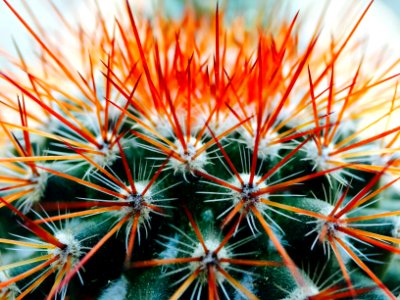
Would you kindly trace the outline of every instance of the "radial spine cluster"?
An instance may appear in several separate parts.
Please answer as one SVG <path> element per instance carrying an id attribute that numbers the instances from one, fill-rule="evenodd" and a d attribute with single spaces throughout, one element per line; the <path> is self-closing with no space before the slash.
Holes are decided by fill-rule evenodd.
<path id="1" fill-rule="evenodd" d="M 51 0 L 49 4 L 60 21 L 59 43 L 41 25 L 30 6 L 31 21 L 24 18 L 11 1 L 3 0 L 8 9 L 24 27 L 36 43 L 35 50 L 18 49 L 16 56 L 4 55 L 13 67 L 0 70 L 0 299 L 248 299 L 308 300 L 331 299 L 398 299 L 400 292 L 400 210 L 399 181 L 400 177 L 398 108 L 398 58 L 369 56 L 365 41 L 354 38 L 374 2 L 372 1 L 358 12 L 341 35 L 332 34 L 329 45 L 323 44 L 325 8 L 312 32 L 305 33 L 304 16 L 300 13 L 277 19 L 285 8 L 278 5 L 267 7 L 261 18 L 249 24 L 229 13 L 229 4 L 218 3 L 212 10 L 184 1 L 181 15 L 171 18 L 161 11 L 146 17 L 128 0 L 123 2 L 115 19 L 109 20 L 99 1 L 94 11 L 97 26 L 91 29 L 67 19 Z M 37 60 L 24 58 L 31 52 L 39 53 Z"/>

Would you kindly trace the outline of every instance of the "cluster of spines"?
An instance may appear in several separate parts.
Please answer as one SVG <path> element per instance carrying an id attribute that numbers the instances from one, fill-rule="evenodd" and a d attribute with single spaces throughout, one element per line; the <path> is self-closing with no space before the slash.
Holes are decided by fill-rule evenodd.
<path id="1" fill-rule="evenodd" d="M 189 11 L 181 21 L 158 19 L 159 24 L 144 23 L 139 26 L 127 1 L 126 8 L 128 25 L 118 22 L 112 34 L 102 25 L 104 40 L 92 41 L 94 53 L 85 58 L 89 72 L 75 75 L 56 48 L 50 47 L 9 4 L 5 1 L 40 45 L 52 72 L 75 87 L 82 96 L 73 95 L 32 72 L 23 58 L 16 64 L 28 77 L 27 85 L 7 73 L 1 76 L 23 94 L 15 105 L 8 96 L 2 104 L 19 114 L 20 123 L 1 121 L 2 128 L 9 141 L 1 159 L 1 208 L 4 212 L 3 227 L 14 221 L 13 212 L 24 226 L 12 226 L 1 242 L 10 261 L 0 267 L 2 297 L 22 298 L 53 278 L 48 291 L 48 298 L 67 295 L 69 282 L 78 275 L 84 283 L 94 278 L 82 271 L 83 267 L 103 257 L 116 263 L 117 267 L 105 263 L 100 270 L 109 281 L 124 273 L 118 282 L 125 287 L 124 295 L 131 293 L 141 297 L 147 287 L 138 285 L 162 275 L 165 282 L 159 285 L 164 298 L 199 297 L 206 295 L 211 299 L 243 296 L 247 298 L 270 297 L 289 299 L 311 299 L 364 297 L 373 294 L 394 299 L 398 282 L 389 288 L 381 277 L 399 252 L 399 209 L 384 210 L 379 207 L 388 200 L 378 198 L 396 184 L 398 172 L 395 144 L 400 134 L 399 127 L 390 127 L 390 119 L 396 110 L 396 86 L 393 97 L 379 104 L 388 106 L 388 111 L 359 129 L 355 126 L 363 116 L 360 107 L 371 113 L 377 105 L 365 100 L 367 92 L 395 79 L 397 75 L 383 75 L 379 79 L 361 81 L 362 63 L 343 86 L 335 86 L 335 68 L 353 35 L 372 3 L 368 6 L 344 39 L 331 45 L 328 61 L 323 63 L 321 72 L 314 75 L 312 70 L 321 59 L 316 52 L 318 37 L 317 30 L 303 53 L 297 54 L 295 29 L 297 14 L 278 36 L 244 34 L 242 41 L 232 32 L 223 30 L 218 9 L 214 21 L 214 48 L 210 50 L 210 18 L 197 20 Z M 382 120 L 388 120 L 387 128 L 372 136 L 361 139 L 359 135 Z M 43 121 L 27 108 L 27 101 L 42 112 Z M 91 57 L 96 55 L 103 57 L 96 65 Z M 6 249 L 9 244 L 18 246 L 19 251 Z M 384 183 L 382 177 L 386 174 L 393 176 Z M 22 238 L 27 228 L 33 235 Z M 98 80 L 95 73 L 100 71 L 104 79 Z M 302 264 L 312 264 L 308 273 Z M 254 45 L 252 55 L 248 51 L 249 45 Z M 288 285 L 278 286 L 284 278 Z M 314 275 L 320 267 L 322 276 Z M 164 32 L 162 37 L 151 32 Z"/>

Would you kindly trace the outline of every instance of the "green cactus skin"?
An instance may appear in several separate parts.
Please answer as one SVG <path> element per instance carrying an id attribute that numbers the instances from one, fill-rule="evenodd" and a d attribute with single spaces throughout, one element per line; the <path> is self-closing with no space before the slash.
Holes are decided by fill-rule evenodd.
<path id="1" fill-rule="evenodd" d="M 2 84 L 18 89 L 18 100 L 1 92 L 1 109 L 17 116 L 12 122 L 3 117 L 0 121 L 3 137 L 0 153 L 0 299 L 275 299 L 286 300 L 351 299 L 397 299 L 400 287 L 400 209 L 398 191 L 399 160 L 396 153 L 400 128 L 391 122 L 397 113 L 396 76 L 379 65 L 377 75 L 368 74 L 365 59 L 349 67 L 347 57 L 363 52 L 363 45 L 352 38 L 373 2 L 368 5 L 342 38 L 334 37 L 329 48 L 319 44 L 319 26 L 304 48 L 299 44 L 303 25 L 297 15 L 277 26 L 265 25 L 259 29 L 246 25 L 219 7 L 211 12 L 204 7 L 196 12 L 192 6 L 173 20 L 159 14 L 148 20 L 136 12 L 127 1 L 112 30 L 108 29 L 103 15 L 98 13 L 99 26 L 92 35 L 84 31 L 77 39 L 83 50 L 77 55 L 83 64 L 74 70 L 62 45 L 54 45 L 32 27 L 4 0 L 37 42 L 43 54 L 40 72 L 20 55 L 15 64 L 29 80 L 1 70 Z M 270 11 L 266 19 L 274 17 Z"/>

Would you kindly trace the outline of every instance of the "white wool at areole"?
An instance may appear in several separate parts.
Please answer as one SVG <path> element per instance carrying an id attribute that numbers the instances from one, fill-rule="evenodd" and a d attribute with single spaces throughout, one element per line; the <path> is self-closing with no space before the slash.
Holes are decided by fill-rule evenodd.
<path id="1" fill-rule="evenodd" d="M 29 0 L 30 7 L 35 7 L 34 14 L 25 7 L 26 0 L 13 2 L 15 8 L 41 36 L 41 31 L 46 32 L 46 40 L 58 46 L 62 45 L 62 51 L 70 66 L 77 70 L 82 70 L 81 55 L 81 50 L 74 34 L 68 31 L 50 3 L 53 2 L 65 20 L 72 24 L 81 23 L 89 36 L 99 30 L 94 14 L 90 13 L 100 8 L 107 27 L 112 33 L 112 23 L 126 0 L 107 1 L 103 0 L 66 1 L 54 0 Z M 345 52 L 336 68 L 336 83 L 340 85 L 340 74 L 350 73 L 349 68 L 353 68 L 358 65 L 363 56 L 367 58 L 363 62 L 364 73 L 375 75 L 376 63 L 390 65 L 398 54 L 400 47 L 400 6 L 397 1 L 389 0 L 375 1 L 350 41 L 353 44 L 362 43 L 361 51 L 355 55 L 347 56 Z M 371 1 L 367 0 L 354 1 L 342 0 L 298 0 L 294 1 L 284 0 L 288 5 L 289 10 L 283 10 L 277 17 L 291 20 L 299 9 L 299 22 L 304 22 L 302 32 L 299 36 L 301 45 L 307 45 L 311 36 L 314 32 L 319 19 L 325 9 L 322 31 L 316 47 L 323 51 L 329 47 L 333 35 L 335 40 L 348 34 L 348 28 L 353 28 L 356 18 Z M 30 66 L 39 65 L 33 70 L 40 73 L 42 70 L 38 52 L 24 49 L 40 49 L 28 32 L 1 0 L 0 1 L 0 67 L 2 71 L 16 69 L 10 63 L 9 54 L 15 58 L 16 54 L 14 40 L 25 59 L 30 59 Z M 259 11 L 271 9 L 273 3 L 280 0 L 251 0 L 247 1 L 233 0 L 135 0 L 131 2 L 136 11 L 149 16 L 160 10 L 171 16 L 177 15 L 182 9 L 182 4 L 191 1 L 195 3 L 199 9 L 213 11 L 217 2 L 223 7 L 226 2 L 231 14 L 239 14 L 252 21 Z M 14 98 L 18 92 L 4 81 L 0 81 L 0 89 L 2 93 Z M 393 57 L 392 60 L 379 61 L 383 50 L 385 57 Z M 10 119 L 13 115 L 2 111 L 0 117 Z M 48 78 L 58 85 L 59 77 Z M 395 125 L 400 121 L 393 117 L 391 121 Z M 76 94 L 72 85 L 69 89 L 71 94 Z M 41 28 L 36 26 L 35 18 L 39 21 Z M 98 73 L 95 78 L 102 78 L 102 74 Z M 394 68 L 391 74 L 400 72 Z M 371 97 L 388 96 L 380 94 Z M 346 10 L 351 13 L 343 14 Z M 385 124 L 378 123 L 377 127 Z M 370 131 L 364 133 L 369 136 Z M 392 94 L 391 89 L 387 91 Z"/>

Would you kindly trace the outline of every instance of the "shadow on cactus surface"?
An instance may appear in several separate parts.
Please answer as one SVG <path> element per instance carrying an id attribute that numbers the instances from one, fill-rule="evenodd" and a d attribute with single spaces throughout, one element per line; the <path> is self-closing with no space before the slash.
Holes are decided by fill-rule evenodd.
<path id="1" fill-rule="evenodd" d="M 0 299 L 283 299 L 287 300 L 348 299 L 396 299 L 400 292 L 400 266 L 399 141 L 397 75 L 398 58 L 366 55 L 366 41 L 354 37 L 373 3 L 366 4 L 343 34 L 333 35 L 328 46 L 321 42 L 325 9 L 311 32 L 304 38 L 302 13 L 276 20 L 283 7 L 276 6 L 266 9 L 266 18 L 251 26 L 238 17 L 225 18 L 225 4 L 219 4 L 211 11 L 200 11 L 188 4 L 179 18 L 168 18 L 160 12 L 147 19 L 126 1 L 111 26 L 100 6 L 95 12 L 97 25 L 93 32 L 65 19 L 55 5 L 51 5 L 71 41 L 65 45 L 46 32 L 35 18 L 30 23 L 7 0 L 3 1 L 36 42 L 37 59 L 25 59 L 26 49 L 17 49 L 17 57 L 6 56 L 13 68 L 2 70 L 0 177 Z"/>

